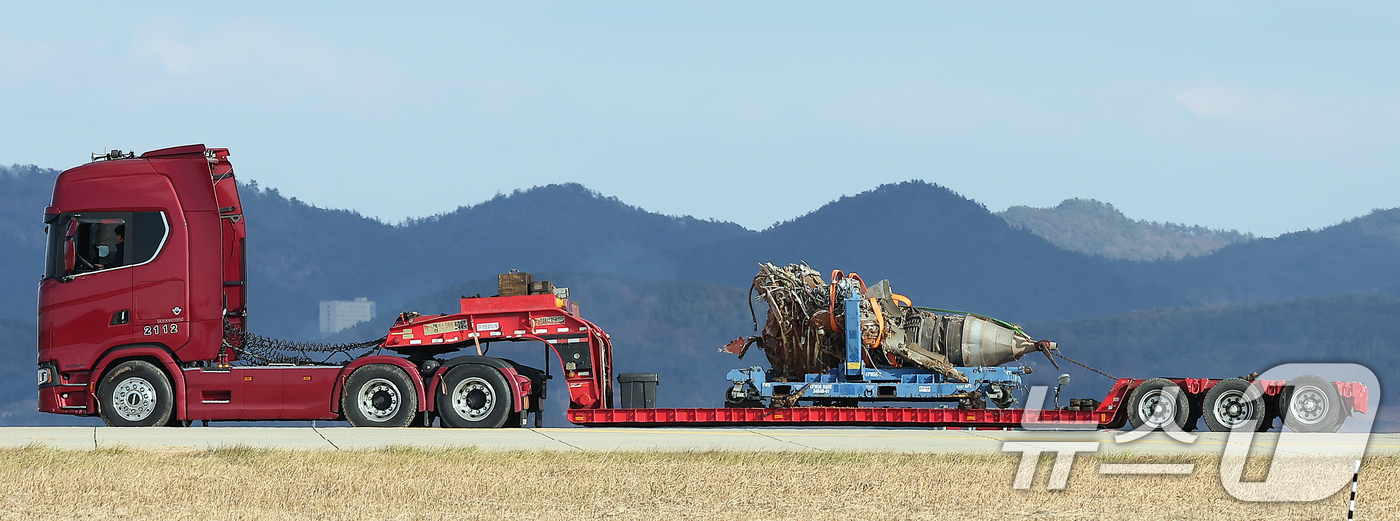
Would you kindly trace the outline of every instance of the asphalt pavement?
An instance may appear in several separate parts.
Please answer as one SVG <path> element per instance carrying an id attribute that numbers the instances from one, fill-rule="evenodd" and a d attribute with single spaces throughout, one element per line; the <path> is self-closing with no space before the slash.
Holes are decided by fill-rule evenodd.
<path id="1" fill-rule="evenodd" d="M 995 431 L 888 428 L 523 428 L 477 430 L 473 429 L 407 428 L 390 429 L 335 427 L 211 427 L 175 428 L 53 427 L 0 427 L 0 447 L 13 448 L 34 445 L 81 450 L 116 448 L 159 450 L 198 450 L 232 446 L 312 450 L 367 449 L 394 446 L 427 448 L 476 447 L 483 450 L 688 451 L 733 450 L 786 451 L 867 451 L 905 453 L 1001 453 L 1005 442 L 1023 444 L 1051 444 L 1061 442 L 1098 442 L 1098 453 L 1126 452 L 1151 454 L 1222 453 L 1229 433 L 1192 433 L 1184 442 L 1159 431 L 1131 441 L 1118 437 L 1124 433 L 1112 431 Z M 1366 444 L 1368 455 L 1400 455 L 1400 434 L 1367 434 L 1303 435 L 1288 433 L 1289 438 L 1279 450 L 1315 452 L 1350 451 Z M 1280 433 L 1253 434 L 1250 447 L 1253 454 L 1272 454 Z"/>

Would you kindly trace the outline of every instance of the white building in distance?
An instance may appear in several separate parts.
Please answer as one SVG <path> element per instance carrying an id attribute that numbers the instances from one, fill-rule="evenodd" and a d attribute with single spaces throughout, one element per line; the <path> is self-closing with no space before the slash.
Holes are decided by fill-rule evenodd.
<path id="1" fill-rule="evenodd" d="M 352 301 L 336 300 L 326 300 L 320 301 L 320 332 L 324 334 L 335 333 L 355 325 L 373 319 L 376 314 L 374 302 L 362 297 Z"/>

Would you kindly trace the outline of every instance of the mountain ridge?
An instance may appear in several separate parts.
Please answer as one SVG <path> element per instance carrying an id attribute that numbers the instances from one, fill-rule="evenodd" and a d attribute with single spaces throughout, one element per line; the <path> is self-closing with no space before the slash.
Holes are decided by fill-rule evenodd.
<path id="1" fill-rule="evenodd" d="M 893 280 L 898 289 L 930 305 L 969 309 L 1022 322 L 1089 317 L 1143 308 L 1267 301 L 1346 292 L 1374 292 L 1400 281 L 1400 210 L 1381 210 L 1328 228 L 1230 245 L 1206 256 L 1146 262 L 1111 260 L 1066 250 L 1028 231 L 1014 227 L 982 205 L 936 184 L 908 180 L 844 197 L 758 232 L 727 222 L 659 215 L 574 184 L 548 185 L 506 194 L 444 214 L 392 225 L 350 211 L 320 208 L 249 182 L 242 190 L 247 224 L 252 325 L 270 335 L 314 339 L 318 300 L 369 297 L 386 310 L 464 279 L 508 270 L 592 272 L 644 279 L 686 279 L 746 288 L 758 262 L 807 262 L 821 270 L 840 269 Z M 0 277 L 0 289 L 11 295 L 32 294 L 42 259 L 42 227 L 37 222 L 56 171 L 29 167 L 0 177 L 0 189 L 12 202 L 0 216 L 0 228 L 31 237 L 12 240 Z M 33 316 L 32 297 L 0 301 L 0 316 Z"/>
<path id="2" fill-rule="evenodd" d="M 1204 255 L 1230 244 L 1249 241 L 1255 238 L 1252 234 L 1171 223 L 1161 223 L 1129 218 L 1111 204 L 1091 199 L 1074 198 L 1065 200 L 1055 207 L 1035 208 L 1024 206 L 1012 206 L 996 214 L 1016 227 L 1028 229 L 1062 248 L 1113 259 L 1138 260 L 1178 259 Z"/>

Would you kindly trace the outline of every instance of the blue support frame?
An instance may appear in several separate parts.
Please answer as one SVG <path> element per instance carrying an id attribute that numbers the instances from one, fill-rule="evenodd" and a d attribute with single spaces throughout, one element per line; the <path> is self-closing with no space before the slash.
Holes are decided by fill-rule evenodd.
<path id="1" fill-rule="evenodd" d="M 850 292 L 845 299 L 845 324 L 846 346 L 845 374 L 848 379 L 861 380 L 864 372 L 863 359 L 863 349 L 860 324 L 860 303 L 863 296 L 859 294 L 859 286 L 851 283 Z"/>
<path id="2" fill-rule="evenodd" d="M 969 378 L 966 383 L 948 381 L 944 376 L 925 369 L 889 369 L 869 368 L 864 370 L 863 379 L 849 379 L 840 368 L 824 373 L 806 375 L 803 382 L 769 382 L 765 370 L 758 367 L 731 370 L 727 376 L 730 381 L 742 385 L 750 385 L 757 390 L 760 397 L 771 398 L 777 395 L 789 395 L 800 392 L 800 400 L 825 399 L 855 399 L 863 401 L 948 401 L 973 391 L 990 392 L 992 384 L 1021 385 L 1021 377 L 1028 369 L 1019 367 L 956 367 Z"/>

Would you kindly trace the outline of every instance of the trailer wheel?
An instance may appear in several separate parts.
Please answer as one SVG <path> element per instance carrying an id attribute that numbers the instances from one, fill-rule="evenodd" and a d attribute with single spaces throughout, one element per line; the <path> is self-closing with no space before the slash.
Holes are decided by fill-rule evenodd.
<path id="1" fill-rule="evenodd" d="M 170 383 L 163 372 L 153 364 L 142 360 L 133 360 L 120 363 L 104 375 L 97 390 L 100 415 L 108 426 L 134 427 L 165 426 L 172 418 L 174 397 Z"/>
<path id="2" fill-rule="evenodd" d="M 1211 432 L 1227 432 L 1240 429 L 1255 431 L 1265 427 L 1263 421 L 1266 411 L 1262 394 L 1252 399 L 1247 396 L 1252 385 L 1243 379 L 1232 378 L 1221 381 L 1211 388 L 1204 396 L 1203 411 L 1205 421 Z"/>
<path id="3" fill-rule="evenodd" d="M 417 396 L 414 384 L 402 369 L 388 364 L 370 364 L 355 370 L 346 381 L 342 395 L 341 407 L 347 421 L 354 427 L 408 427 L 417 414 Z"/>
<path id="4" fill-rule="evenodd" d="M 1334 385 L 1321 377 L 1308 375 L 1298 377 L 1286 384 L 1280 396 L 1280 411 L 1284 424 L 1294 431 L 1306 433 L 1325 432 L 1337 432 L 1344 420 L 1341 409 L 1342 404 L 1340 396 Z"/>
<path id="5" fill-rule="evenodd" d="M 503 426 L 511 412 L 513 398 L 504 376 L 493 368 L 478 364 L 463 364 L 452 368 L 442 377 L 442 390 L 437 393 L 437 410 L 445 426 L 457 428 L 498 428 Z"/>
<path id="6" fill-rule="evenodd" d="M 1178 429 L 1185 430 L 1186 423 L 1192 412 L 1189 398 L 1186 393 L 1170 380 L 1163 378 L 1154 378 L 1144 382 L 1137 387 L 1130 396 L 1128 404 L 1128 418 L 1135 431 L 1145 426 L 1149 429 L 1161 429 L 1170 423 L 1174 423 Z"/>

